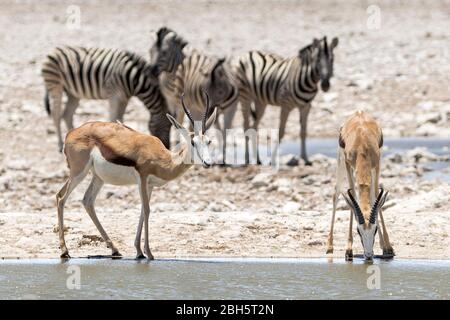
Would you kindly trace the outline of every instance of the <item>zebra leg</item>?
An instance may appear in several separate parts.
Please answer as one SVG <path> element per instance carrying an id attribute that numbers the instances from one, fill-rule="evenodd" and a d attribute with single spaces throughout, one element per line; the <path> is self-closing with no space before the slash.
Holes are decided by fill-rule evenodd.
<path id="1" fill-rule="evenodd" d="M 223 164 L 225 165 L 226 158 L 226 154 L 227 140 L 226 141 L 227 132 L 231 127 L 237 108 L 237 103 L 234 104 L 229 107 L 228 107 L 224 113 L 223 118 L 223 127 L 222 131 L 223 141 L 222 139 L 223 147 Z"/>
<path id="2" fill-rule="evenodd" d="M 277 155 L 279 151 L 282 139 L 283 138 L 285 134 L 285 130 L 288 117 L 290 113 L 291 109 L 286 107 L 281 106 L 280 117 L 279 128 L 278 137 L 278 141 L 276 145 L 276 148 L 274 152 L 274 155 Z"/>
<path id="3" fill-rule="evenodd" d="M 123 122 L 123 118 L 127 104 L 129 99 L 127 98 L 122 97 L 118 96 L 114 96 L 109 99 L 110 109 L 110 121 L 114 121 L 118 120 L 122 122 Z"/>
<path id="4" fill-rule="evenodd" d="M 72 95 L 68 93 L 67 94 L 68 100 L 63 114 L 63 118 L 65 122 L 67 129 L 69 130 L 73 129 L 73 118 L 75 111 L 77 108 L 79 104 L 79 99 Z"/>
<path id="5" fill-rule="evenodd" d="M 242 113 L 244 121 L 243 125 L 244 129 L 245 143 L 245 165 L 247 165 L 250 163 L 249 154 L 249 137 L 247 136 L 247 132 L 250 126 L 249 122 L 250 114 L 250 103 L 248 102 L 241 102 Z"/>
<path id="6" fill-rule="evenodd" d="M 170 134 L 171 124 L 170 122 L 164 113 L 155 113 L 150 115 L 150 120 L 148 126 L 150 134 L 159 138 L 167 149 L 170 149 Z"/>
<path id="7" fill-rule="evenodd" d="M 256 133 L 256 146 L 254 146 L 254 152 L 256 152 L 257 158 L 257 164 L 260 165 L 262 164 L 259 154 L 259 142 L 258 131 L 258 127 L 266 108 L 266 105 L 258 102 L 254 102 L 255 107 L 255 111 L 256 117 L 254 120 L 253 126 L 252 126 Z"/>
<path id="8" fill-rule="evenodd" d="M 61 123 L 62 113 L 61 109 L 62 99 L 62 92 L 63 94 L 62 88 L 53 88 L 49 93 L 50 106 L 51 114 L 56 130 L 56 134 L 58 142 L 58 149 L 61 153 L 63 149 L 63 143 L 61 129 Z"/>
<path id="9" fill-rule="evenodd" d="M 301 129 L 300 133 L 301 139 L 301 157 L 304 161 L 306 166 L 307 165 L 309 166 L 313 164 L 308 160 L 308 159 L 306 151 L 306 146 L 307 126 L 307 120 L 308 116 L 311 106 L 311 104 L 307 104 L 305 105 L 300 107 L 300 123 Z"/>

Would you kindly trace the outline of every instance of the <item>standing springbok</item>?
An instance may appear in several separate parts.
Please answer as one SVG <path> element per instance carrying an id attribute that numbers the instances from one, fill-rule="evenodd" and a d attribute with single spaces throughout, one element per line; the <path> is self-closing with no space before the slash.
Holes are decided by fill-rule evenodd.
<path id="1" fill-rule="evenodd" d="M 372 116 L 362 111 L 358 111 L 348 118 L 340 130 L 337 166 L 337 178 L 335 190 L 333 197 L 333 209 L 330 232 L 328 238 L 328 248 L 327 253 L 333 253 L 333 231 L 336 209 L 339 195 L 341 192 L 351 209 L 347 248 L 346 253 L 346 260 L 353 260 L 352 246 L 353 242 L 352 230 L 353 214 L 355 215 L 358 233 L 361 239 L 364 250 L 364 258 L 370 261 L 373 257 L 373 249 L 375 234 L 379 231 L 380 245 L 383 251 L 383 255 L 393 256 L 394 252 L 389 240 L 381 209 L 387 197 L 388 192 L 379 187 L 381 148 L 383 144 L 383 137 L 381 128 Z M 346 171 L 350 189 L 346 190 L 342 189 Z M 380 216 L 382 231 L 378 229 L 378 215 Z M 358 198 L 355 194 L 355 181 L 358 192 Z"/>
<path id="2" fill-rule="evenodd" d="M 138 259 L 145 258 L 141 249 L 141 235 L 143 223 L 145 227 L 145 244 L 144 249 L 148 259 L 154 259 L 149 246 L 148 229 L 148 223 L 150 211 L 149 202 L 153 188 L 161 186 L 181 176 L 194 164 L 194 160 L 200 159 L 204 167 L 208 167 L 212 164 L 208 146 L 211 142 L 206 133 L 215 120 L 217 112 L 216 106 L 211 109 L 208 95 L 205 91 L 206 101 L 206 111 L 203 116 L 201 129 L 191 134 L 174 118 L 167 113 L 167 117 L 176 128 L 181 131 L 182 143 L 181 149 L 176 152 L 169 151 L 158 138 L 138 132 L 120 123 L 104 122 L 89 122 L 69 132 L 66 137 L 64 151 L 70 171 L 69 178 L 56 196 L 57 200 L 60 248 L 62 252 L 61 258 L 70 258 L 64 237 L 63 216 L 64 204 L 71 193 L 86 176 L 90 170 L 94 176 L 83 198 L 83 205 L 108 246 L 112 251 L 112 256 L 120 256 L 119 252 L 99 222 L 94 207 L 95 199 L 104 183 L 116 185 L 138 185 L 142 205 L 140 218 L 135 240 L 135 244 Z M 194 121 L 186 106 L 182 97 L 182 105 L 194 128 Z M 199 157 L 195 158 L 194 149 Z"/>

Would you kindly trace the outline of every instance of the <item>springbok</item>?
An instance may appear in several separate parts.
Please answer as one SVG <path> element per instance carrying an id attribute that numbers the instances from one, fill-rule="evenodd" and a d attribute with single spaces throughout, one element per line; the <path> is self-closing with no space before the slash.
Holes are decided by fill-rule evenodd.
<path id="1" fill-rule="evenodd" d="M 93 175 L 92 180 L 83 198 L 83 205 L 109 248 L 111 248 L 113 257 L 121 255 L 99 222 L 94 207 L 95 199 L 103 184 L 124 185 L 138 184 L 142 207 L 135 242 L 138 259 L 145 258 L 141 249 L 141 237 L 143 222 L 145 227 L 144 231 L 145 241 L 144 249 L 148 259 L 154 259 L 149 246 L 148 225 L 150 210 L 149 202 L 153 188 L 161 186 L 181 176 L 199 159 L 204 167 L 210 167 L 212 162 L 208 146 L 211 141 L 205 133 L 215 121 L 217 113 L 217 106 L 211 107 L 208 95 L 205 91 L 206 101 L 206 110 L 202 117 L 201 131 L 199 126 L 194 126 L 194 121 L 184 102 L 184 96 L 181 97 L 183 108 L 194 128 L 199 128 L 193 133 L 189 133 L 172 115 L 166 114 L 174 127 L 181 131 L 182 146 L 178 152 L 172 152 L 165 148 L 162 142 L 156 137 L 138 132 L 120 123 L 104 122 L 89 122 L 69 132 L 66 136 L 64 150 L 70 172 L 69 178 L 57 195 L 59 238 L 62 258 L 70 258 L 65 242 L 64 235 L 63 216 L 64 204 L 71 193 L 86 176 L 90 170 Z M 198 157 L 195 156 L 194 149 Z"/>
<path id="2" fill-rule="evenodd" d="M 345 256 L 347 260 L 353 260 L 352 246 L 353 242 L 352 227 L 354 213 L 357 223 L 357 230 L 362 242 L 365 260 L 371 260 L 373 256 L 373 249 L 375 234 L 379 231 L 380 245 L 385 256 L 393 256 L 394 252 L 389 240 L 381 209 L 387 197 L 388 192 L 379 187 L 381 148 L 383 144 L 383 135 L 380 127 L 373 117 L 362 111 L 358 111 L 349 117 L 340 129 L 337 165 L 337 178 L 333 200 L 333 209 L 330 232 L 328 238 L 328 246 L 327 253 L 333 253 L 333 232 L 335 215 L 339 194 L 341 193 L 351 209 L 347 248 Z M 349 190 L 342 189 L 346 173 L 349 184 Z M 378 228 L 378 214 L 381 220 L 382 232 Z M 355 181 L 357 186 L 358 193 L 357 202 L 355 192 Z M 377 190 L 381 191 L 376 195 Z"/>

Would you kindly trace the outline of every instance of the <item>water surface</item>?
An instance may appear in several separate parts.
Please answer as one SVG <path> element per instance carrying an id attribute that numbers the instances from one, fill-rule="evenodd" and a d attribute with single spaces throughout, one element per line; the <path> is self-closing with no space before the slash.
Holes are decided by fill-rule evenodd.
<path id="1" fill-rule="evenodd" d="M 450 261 L 403 260 L 383 261 L 378 260 L 372 265 L 356 260 L 352 263 L 347 263 L 340 259 L 330 262 L 325 259 L 218 259 L 211 260 L 199 259 L 184 260 L 168 259 L 152 261 L 72 259 L 64 263 L 57 259 L 46 260 L 0 260 L 0 299 L 198 299 L 450 299 Z M 71 280 L 75 269 L 80 271 L 80 289 L 68 289 L 67 282 Z M 371 288 L 367 285 L 369 277 L 374 277 L 373 269 L 367 269 L 371 266 L 378 269 L 380 277 L 380 290 L 369 280 Z"/>

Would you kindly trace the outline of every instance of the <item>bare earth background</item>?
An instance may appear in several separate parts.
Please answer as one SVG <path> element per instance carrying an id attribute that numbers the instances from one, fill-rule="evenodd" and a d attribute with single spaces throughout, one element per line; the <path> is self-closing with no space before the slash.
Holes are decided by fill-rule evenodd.
<path id="1" fill-rule="evenodd" d="M 39 73 L 41 61 L 54 46 L 65 44 L 125 48 L 147 56 L 152 39 L 151 32 L 166 24 L 176 30 L 195 47 L 215 55 L 235 55 L 255 48 L 292 57 L 315 36 L 338 36 L 340 41 L 335 58 L 335 76 L 328 94 L 320 93 L 313 103 L 309 125 L 309 137 L 336 137 L 338 128 L 345 118 L 356 109 L 365 109 L 380 120 L 386 137 L 419 136 L 450 137 L 450 1 L 376 1 L 381 10 L 381 29 L 372 31 L 366 27 L 368 1 L 214 1 L 35 1 L 3 1 L 0 13 L 0 238 L 0 257 L 59 257 L 55 195 L 65 180 L 68 172 L 64 158 L 57 150 L 52 122 L 46 115 L 43 104 L 43 85 Z M 276 174 L 257 167 L 239 168 L 193 168 L 184 176 L 153 193 L 150 221 L 151 246 L 155 256 L 283 256 L 288 257 L 325 256 L 327 235 L 331 213 L 331 198 L 334 182 L 335 160 L 316 154 L 313 167 L 282 167 Z M 425 168 L 422 162 L 437 158 L 419 149 L 383 161 L 382 181 L 392 194 L 384 217 L 395 249 L 399 257 L 450 258 L 450 184 L 439 180 L 427 181 L 422 178 Z M 98 198 L 97 211 L 101 222 L 122 253 L 134 257 L 133 243 L 140 210 L 137 188 L 105 186 Z M 66 239 L 72 256 L 109 253 L 80 201 L 88 183 L 87 179 L 72 195 L 66 206 L 65 223 L 68 228 Z M 88 120 L 107 118 L 106 102 L 82 101 L 75 117 L 76 125 Z M 344 255 L 349 214 L 342 200 L 337 215 L 334 256 L 340 257 Z M 127 124 L 143 131 L 147 130 L 148 113 L 137 100 L 132 100 L 125 116 Z M 66 26 L 69 5 L 78 5 L 81 10 L 81 29 L 72 30 Z M 298 113 L 292 112 L 288 123 L 286 140 L 299 138 Z M 273 108 L 265 115 L 261 128 L 278 128 L 278 109 Z M 359 239 L 355 238 L 354 251 L 361 251 Z M 240 126 L 242 121 L 239 113 L 233 125 Z"/>

